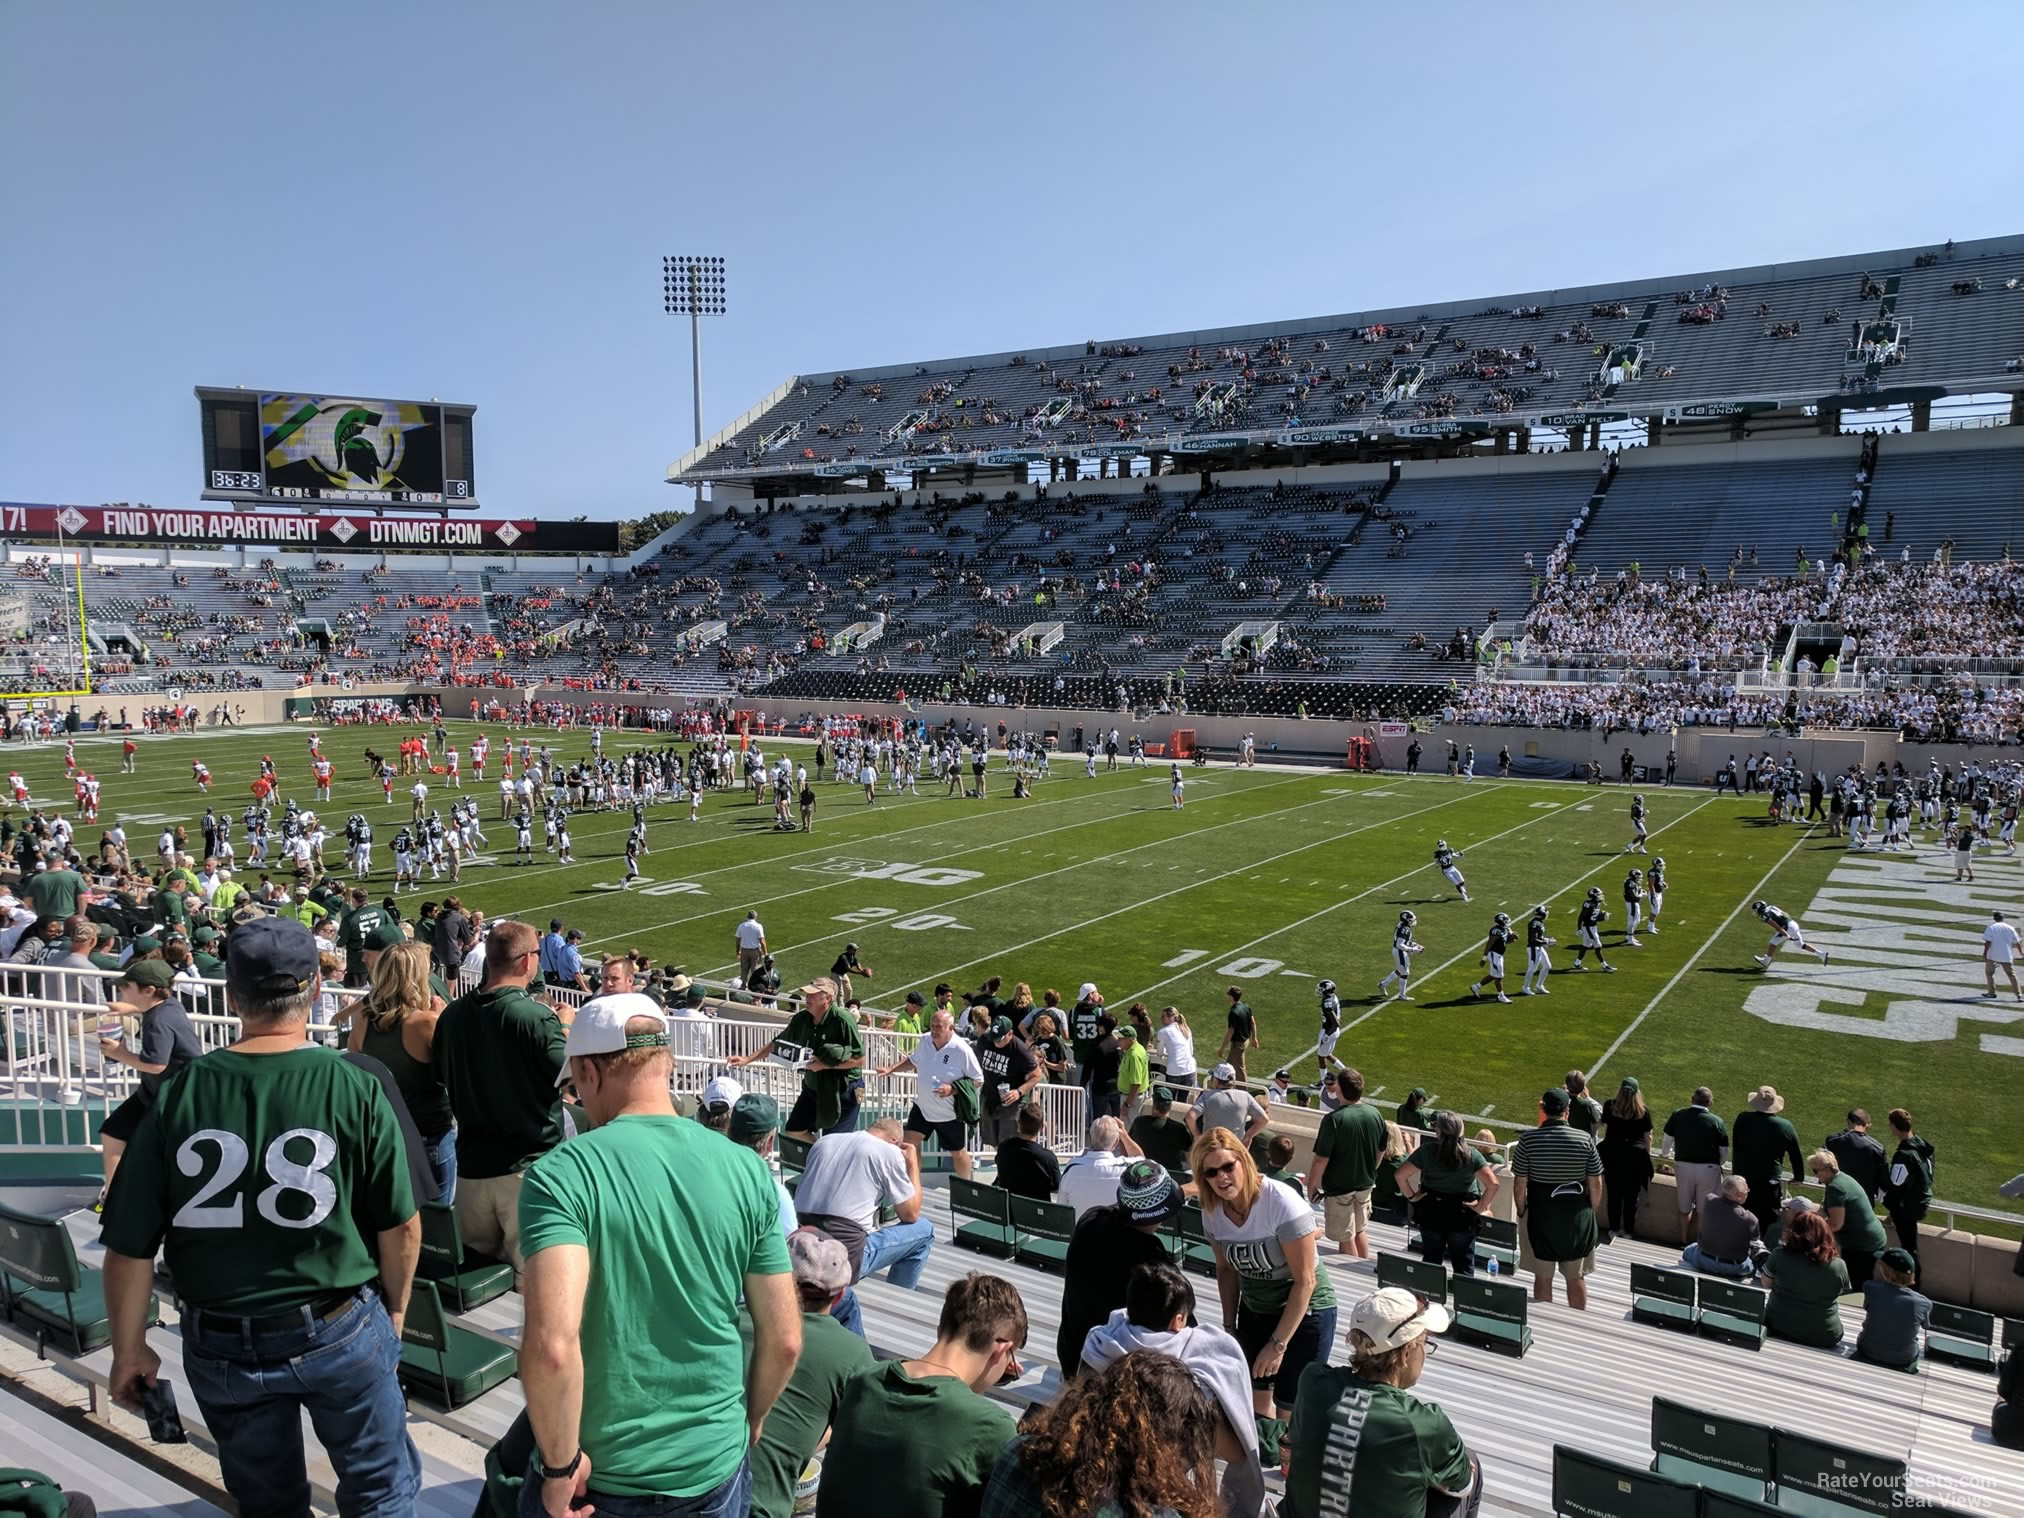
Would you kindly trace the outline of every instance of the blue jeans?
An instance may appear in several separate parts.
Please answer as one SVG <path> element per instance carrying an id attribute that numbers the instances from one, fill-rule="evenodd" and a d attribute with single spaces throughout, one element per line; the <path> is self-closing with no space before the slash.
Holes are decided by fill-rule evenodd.
<path id="1" fill-rule="evenodd" d="M 217 1446 L 224 1481 L 246 1518 L 292 1518 L 308 1510 L 310 1496 L 300 1424 L 305 1411 L 336 1472 L 339 1509 L 348 1518 L 412 1515 L 421 1485 L 420 1459 L 405 1430 L 405 1403 L 396 1376 L 401 1344 L 378 1296 L 364 1288 L 350 1305 L 328 1321 L 316 1321 L 305 1306 L 299 1322 L 279 1331 L 253 1332 L 209 1314 L 192 1314 L 184 1319 L 184 1371 Z"/>
<path id="2" fill-rule="evenodd" d="M 1698 1241 L 1689 1244 L 1683 1252 L 1681 1263 L 1687 1268 L 1694 1271 L 1732 1279 L 1743 1280 L 1753 1277 L 1756 1273 L 1754 1267 L 1748 1262 L 1734 1264 L 1702 1255 Z"/>
<path id="3" fill-rule="evenodd" d="M 426 1157 L 439 1189 L 438 1201 L 445 1205 L 453 1204 L 457 1178 L 457 1158 L 456 1129 L 452 1127 L 433 1140 L 425 1140 Z"/>
<path id="4" fill-rule="evenodd" d="M 903 1289 L 916 1290 L 932 1247 L 934 1236 L 932 1222 L 923 1219 L 911 1224 L 897 1224 L 870 1234 L 866 1241 L 860 1278 L 871 1276 L 883 1267 L 890 1283 Z M 831 1312 L 831 1316 L 860 1338 L 864 1337 L 861 1308 L 854 1287 L 847 1290 Z"/>
<path id="5" fill-rule="evenodd" d="M 593 1467 L 590 1486 L 584 1500 L 607 1518 L 746 1518 L 752 1497 L 749 1455 L 727 1481 L 705 1493 L 686 1497 L 616 1494 L 600 1490 L 596 1485 L 597 1473 Z M 520 1490 L 517 1518 L 546 1518 L 541 1501 L 542 1481 L 531 1464 Z"/>

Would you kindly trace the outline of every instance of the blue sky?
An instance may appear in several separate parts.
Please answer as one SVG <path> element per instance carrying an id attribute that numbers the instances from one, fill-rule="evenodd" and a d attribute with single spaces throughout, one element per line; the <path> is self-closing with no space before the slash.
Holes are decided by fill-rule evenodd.
<path id="1" fill-rule="evenodd" d="M 1446 5 L 1114 3 L 701 5 L 438 0 L 334 5 L 0 2 L 0 500 L 192 504 L 199 477 L 197 383 L 474 402 L 480 494 L 490 515 L 624 517 L 684 502 L 660 475 L 690 441 L 688 330 L 659 310 L 662 253 L 718 253 L 729 259 L 731 314 L 705 323 L 705 430 L 727 423 L 788 374 L 1815 256 L 2024 231 L 2024 173 L 2013 135 L 2024 8 L 2010 0 L 1942 4 Z"/>

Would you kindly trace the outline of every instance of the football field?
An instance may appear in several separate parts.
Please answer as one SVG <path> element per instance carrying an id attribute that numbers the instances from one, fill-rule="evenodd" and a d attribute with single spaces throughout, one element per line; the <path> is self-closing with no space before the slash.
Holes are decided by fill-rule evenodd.
<path id="1" fill-rule="evenodd" d="M 469 772 L 470 722 L 451 724 L 490 842 L 454 890 L 487 913 L 582 927 L 589 951 L 635 947 L 702 977 L 735 973 L 734 925 L 757 910 L 788 987 L 823 971 L 847 941 L 875 974 L 859 993 L 876 1008 L 944 979 L 965 990 L 992 974 L 1073 1000 L 1080 982 L 1096 980 L 1112 1007 L 1178 1005 L 1190 1018 L 1201 1064 L 1214 1063 L 1231 985 L 1260 1013 L 1263 1046 L 1249 1061 L 1254 1080 L 1285 1064 L 1302 1084 L 1313 1080 L 1318 978 L 1337 981 L 1345 1013 L 1339 1053 L 1388 1104 L 1421 1084 L 1436 1104 L 1490 1124 L 1530 1124 L 1539 1090 L 1582 1067 L 1604 1096 L 1634 1074 L 1660 1119 L 1705 1081 L 1727 1117 L 1759 1083 L 1777 1085 L 1807 1146 L 1838 1127 L 1848 1107 L 1908 1108 L 1938 1150 L 1938 1197 L 1997 1207 L 1996 1185 L 2024 1167 L 2017 1089 L 2024 1048 L 2024 1004 L 1981 1000 L 1980 933 L 1990 910 L 2024 902 L 2018 859 L 1978 857 L 1975 884 L 1954 886 L 1952 862 L 1921 832 L 1916 855 L 1850 854 L 1821 827 L 1769 823 L 1762 801 L 1682 788 L 1648 790 L 1652 851 L 1666 858 L 1670 885 L 1658 933 L 1621 947 L 1626 856 L 1629 795 L 1619 786 L 1212 767 L 1186 770 L 1186 807 L 1172 809 L 1165 763 L 1087 776 L 1065 755 L 1030 799 L 1016 800 L 995 758 L 987 798 L 949 797 L 924 780 L 918 797 L 824 782 L 812 833 L 772 832 L 770 807 L 736 791 L 709 794 L 696 824 L 683 803 L 651 808 L 643 880 L 618 892 L 629 812 L 576 814 L 576 865 L 514 864 L 495 783 L 505 731 L 493 726 L 493 778 L 481 786 Z M 101 823 L 124 820 L 136 862 L 150 862 L 163 825 L 183 823 L 199 849 L 204 806 L 189 766 L 201 758 L 215 777 L 210 802 L 238 821 L 263 753 L 275 757 L 284 797 L 313 807 L 304 728 L 140 739 L 137 775 L 119 775 L 119 738 L 80 738 L 79 761 L 103 781 Z M 317 809 L 336 835 L 354 810 L 375 825 L 376 897 L 391 888 L 392 837 L 411 809 L 401 780 L 389 807 L 360 756 L 415 729 L 322 729 L 338 777 L 334 800 Z M 1752 963 L 1769 936 L 1749 908 L 1760 897 L 1798 916 L 1830 961 L 1787 950 L 1767 974 Z M 1501 909 L 1521 932 L 1509 959 L 1509 1006 L 1470 995 L 1492 915 Z M 73 810 L 59 744 L 0 755 L 52 812 Z M 1521 997 L 1523 922 L 1538 903 L 1549 906 L 1555 968 L 1548 996 Z M 1573 971 L 1574 909 L 1591 885 L 1604 891 L 1609 973 Z M 1418 913 L 1413 1002 L 1377 998 L 1399 911 Z M 1437 838 L 1458 849 L 1473 900 L 1464 903 L 1431 861 Z M 587 731 L 551 740 L 564 761 L 588 754 Z M 402 895 L 404 913 L 451 888 L 446 880 Z M 448 804 L 444 777 L 431 775 L 431 804 Z M 646 742 L 635 733 L 610 740 L 608 754 Z M 100 829 L 81 824 L 77 841 L 89 854 Z"/>

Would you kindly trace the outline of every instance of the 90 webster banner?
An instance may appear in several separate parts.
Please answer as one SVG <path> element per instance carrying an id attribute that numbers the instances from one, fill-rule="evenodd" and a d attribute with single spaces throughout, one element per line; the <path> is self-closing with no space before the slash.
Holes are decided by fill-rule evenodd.
<path id="1" fill-rule="evenodd" d="M 53 543 L 60 539 L 87 544 L 139 543 L 155 546 L 205 547 L 256 545 L 333 550 L 441 551 L 448 550 L 614 554 L 619 548 L 618 523 L 378 517 L 363 513 L 344 515 L 168 510 L 139 507 L 86 507 L 0 503 L 0 536 Z"/>

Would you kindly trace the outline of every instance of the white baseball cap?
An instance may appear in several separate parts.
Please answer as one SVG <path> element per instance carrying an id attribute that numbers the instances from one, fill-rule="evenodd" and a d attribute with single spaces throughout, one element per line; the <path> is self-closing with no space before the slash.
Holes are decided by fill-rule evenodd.
<path id="1" fill-rule="evenodd" d="M 1373 1293 L 1358 1303 L 1352 1311 L 1349 1328 L 1352 1335 L 1362 1334 L 1379 1351 L 1389 1351 L 1403 1347 L 1424 1334 L 1445 1332 L 1453 1319 L 1445 1306 L 1428 1302 L 1414 1293 L 1398 1287 L 1386 1287 Z"/>
<path id="2" fill-rule="evenodd" d="M 722 1105 L 727 1107 L 734 1106 L 745 1094 L 741 1083 L 727 1076 L 718 1076 L 709 1081 L 703 1089 L 701 1099 L 704 1106 Z"/>
<path id="3" fill-rule="evenodd" d="M 1101 996 L 1095 982 L 1086 982 L 1081 985 L 1078 994 L 1078 1001 L 1088 1002 Z"/>
<path id="4" fill-rule="evenodd" d="M 1227 1084 L 1234 1083 L 1236 1079 L 1236 1072 L 1233 1064 L 1226 1062 L 1217 1064 L 1211 1071 L 1211 1079 L 1217 1082 Z"/>
<path id="5" fill-rule="evenodd" d="M 651 1040 L 664 1048 L 667 1043 L 666 1019 L 662 1009 L 643 993 L 621 992 L 592 998 L 579 1007 L 569 1028 L 565 1046 L 565 1060 L 556 1082 L 558 1088 L 572 1079 L 568 1062 L 571 1057 L 615 1053 L 634 1046 L 626 1033 L 627 1022 L 635 1018 L 653 1018 L 661 1029 Z"/>

